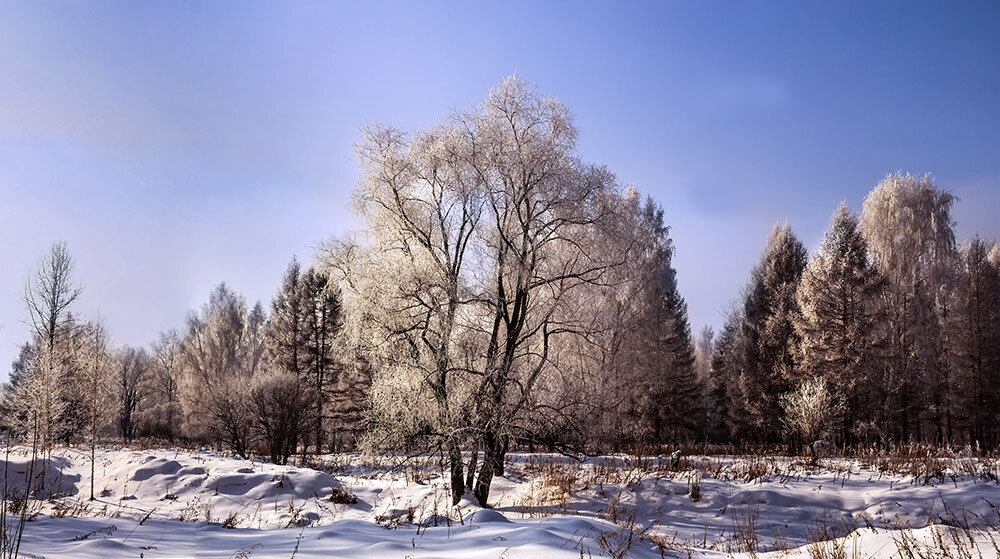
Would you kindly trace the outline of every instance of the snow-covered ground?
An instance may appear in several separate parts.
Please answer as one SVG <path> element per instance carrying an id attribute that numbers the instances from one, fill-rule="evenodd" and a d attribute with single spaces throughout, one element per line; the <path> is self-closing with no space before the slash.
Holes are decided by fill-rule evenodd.
<path id="1" fill-rule="evenodd" d="M 382 457 L 375 462 L 357 455 L 329 455 L 316 460 L 313 468 L 295 465 L 282 466 L 227 457 L 207 451 L 104 449 L 96 454 L 95 500 L 90 502 L 90 460 L 86 451 L 59 448 L 49 461 L 46 487 L 30 505 L 36 515 L 25 530 L 21 556 L 64 558 L 210 557 L 214 558 L 311 557 L 541 557 L 547 559 L 607 556 L 650 557 L 769 555 L 826 558 L 911 556 L 951 549 L 956 557 L 997 557 L 1000 492 L 995 470 L 971 472 L 994 466 L 974 460 L 930 478 L 872 468 L 853 461 L 829 460 L 816 470 L 787 458 L 696 457 L 676 467 L 657 461 L 605 456 L 581 462 L 555 455 L 514 454 L 493 489 L 494 510 L 482 510 L 467 499 L 452 509 L 437 461 Z M 7 468 L 10 484 L 22 484 L 28 465 L 23 449 L 13 450 Z"/>

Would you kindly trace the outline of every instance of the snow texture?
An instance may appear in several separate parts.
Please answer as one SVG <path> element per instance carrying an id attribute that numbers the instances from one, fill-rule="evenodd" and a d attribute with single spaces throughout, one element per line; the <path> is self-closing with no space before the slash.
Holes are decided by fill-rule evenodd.
<path id="1" fill-rule="evenodd" d="M 901 532 L 887 528 L 912 527 L 907 536 L 931 546 L 941 529 L 927 523 L 949 511 L 971 518 L 997 518 L 1000 485 L 955 474 L 941 481 L 870 471 L 848 461 L 828 461 L 829 467 L 817 470 L 791 465 L 782 473 L 748 481 L 720 479 L 693 470 L 678 473 L 630 468 L 621 458 L 594 459 L 581 464 L 559 456 L 513 455 L 505 477 L 497 478 L 494 509 L 481 509 L 466 498 L 455 511 L 447 506 L 447 491 L 431 467 L 424 468 L 428 475 L 418 480 L 398 468 L 366 465 L 359 456 L 326 457 L 337 462 L 336 475 L 306 467 L 284 466 L 225 457 L 208 451 L 162 450 L 147 451 L 101 450 L 96 458 L 96 500 L 89 504 L 90 462 L 86 453 L 64 448 L 53 455 L 49 468 L 51 499 L 40 501 L 40 514 L 26 527 L 21 556 L 56 558 L 254 557 L 442 557 L 538 557 L 548 559 L 608 556 L 630 519 L 665 546 L 666 556 L 680 556 L 729 557 L 744 550 L 733 548 L 733 532 L 752 517 L 760 555 L 809 556 L 810 534 L 823 525 L 857 557 L 888 557 L 895 553 Z M 561 491 L 550 476 L 539 475 L 540 465 L 575 474 L 570 492 Z M 628 557 L 660 557 L 660 548 L 648 537 L 633 544 Z M 28 466 L 23 453 L 15 451 L 7 468 L 11 484 L 22 478 Z M 986 557 L 997 556 L 984 531 L 978 547 Z M 357 503 L 336 503 L 330 497 L 345 493 L 355 496 Z M 693 501 L 689 487 L 696 476 L 700 481 L 700 499 Z M 725 467 L 735 466 L 735 458 L 703 458 Z"/>

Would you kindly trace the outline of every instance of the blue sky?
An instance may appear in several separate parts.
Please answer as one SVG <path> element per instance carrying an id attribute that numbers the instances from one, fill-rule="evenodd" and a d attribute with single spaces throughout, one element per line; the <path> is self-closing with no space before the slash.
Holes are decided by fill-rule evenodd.
<path id="1" fill-rule="evenodd" d="M 103 318 L 121 343 L 146 344 L 162 329 L 181 326 L 185 313 L 205 301 L 212 285 L 224 280 L 251 299 L 269 300 L 291 255 L 309 260 L 317 242 L 355 226 L 348 207 L 357 175 L 351 148 L 363 123 L 382 120 L 412 129 L 437 122 L 453 107 L 469 106 L 506 75 L 516 72 L 575 109 L 583 158 L 607 164 L 625 182 L 634 183 L 664 205 L 677 249 L 676 266 L 694 327 L 721 324 L 721 311 L 742 285 L 773 223 L 788 220 L 809 247 L 816 248 L 832 211 L 842 199 L 858 210 L 866 192 L 888 171 L 930 172 L 962 199 L 955 211 L 960 237 L 1000 235 L 1000 3 L 892 2 L 281 2 L 0 2 L 0 377 L 27 334 L 21 297 L 25 277 L 53 240 L 67 240 L 86 290 L 76 311 Z"/>

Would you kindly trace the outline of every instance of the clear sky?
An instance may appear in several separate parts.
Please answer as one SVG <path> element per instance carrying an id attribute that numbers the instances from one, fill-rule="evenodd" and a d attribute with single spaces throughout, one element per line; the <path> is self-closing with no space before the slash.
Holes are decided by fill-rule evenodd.
<path id="1" fill-rule="evenodd" d="M 955 211 L 960 236 L 1000 236 L 1000 4 L 993 2 L 559 2 L 122 2 L 0 2 L 0 378 L 27 335 L 22 297 L 24 279 L 54 240 L 67 240 L 85 290 L 76 312 L 104 318 L 119 343 L 147 344 L 163 329 L 181 326 L 185 313 L 205 301 L 213 284 L 225 280 L 252 300 L 270 300 L 293 253 L 308 261 L 317 242 L 354 226 L 348 204 L 357 175 L 352 149 L 361 124 L 380 120 L 411 128 L 433 124 L 455 106 L 469 106 L 506 75 L 516 72 L 575 109 L 583 158 L 605 163 L 625 182 L 634 183 L 664 205 L 677 249 L 676 265 L 694 328 L 721 324 L 721 311 L 743 283 L 773 223 L 787 219 L 811 249 L 817 246 L 832 211 L 842 199 L 858 210 L 866 192 L 888 171 L 930 172 L 962 199 Z"/>

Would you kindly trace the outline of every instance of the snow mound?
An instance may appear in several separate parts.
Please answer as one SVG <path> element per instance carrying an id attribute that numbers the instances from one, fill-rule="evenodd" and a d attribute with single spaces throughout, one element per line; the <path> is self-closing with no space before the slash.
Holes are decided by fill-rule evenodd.
<path id="1" fill-rule="evenodd" d="M 178 461 L 151 456 L 148 462 L 149 465 L 138 468 L 133 472 L 131 479 L 135 481 L 144 481 L 150 479 L 155 476 L 171 475 L 180 471 L 183 467 Z"/>
<path id="2" fill-rule="evenodd" d="M 464 522 L 468 524 L 502 523 L 506 523 L 509 524 L 510 522 L 503 514 L 497 511 L 489 509 L 482 509 L 469 514 L 464 518 Z"/>

